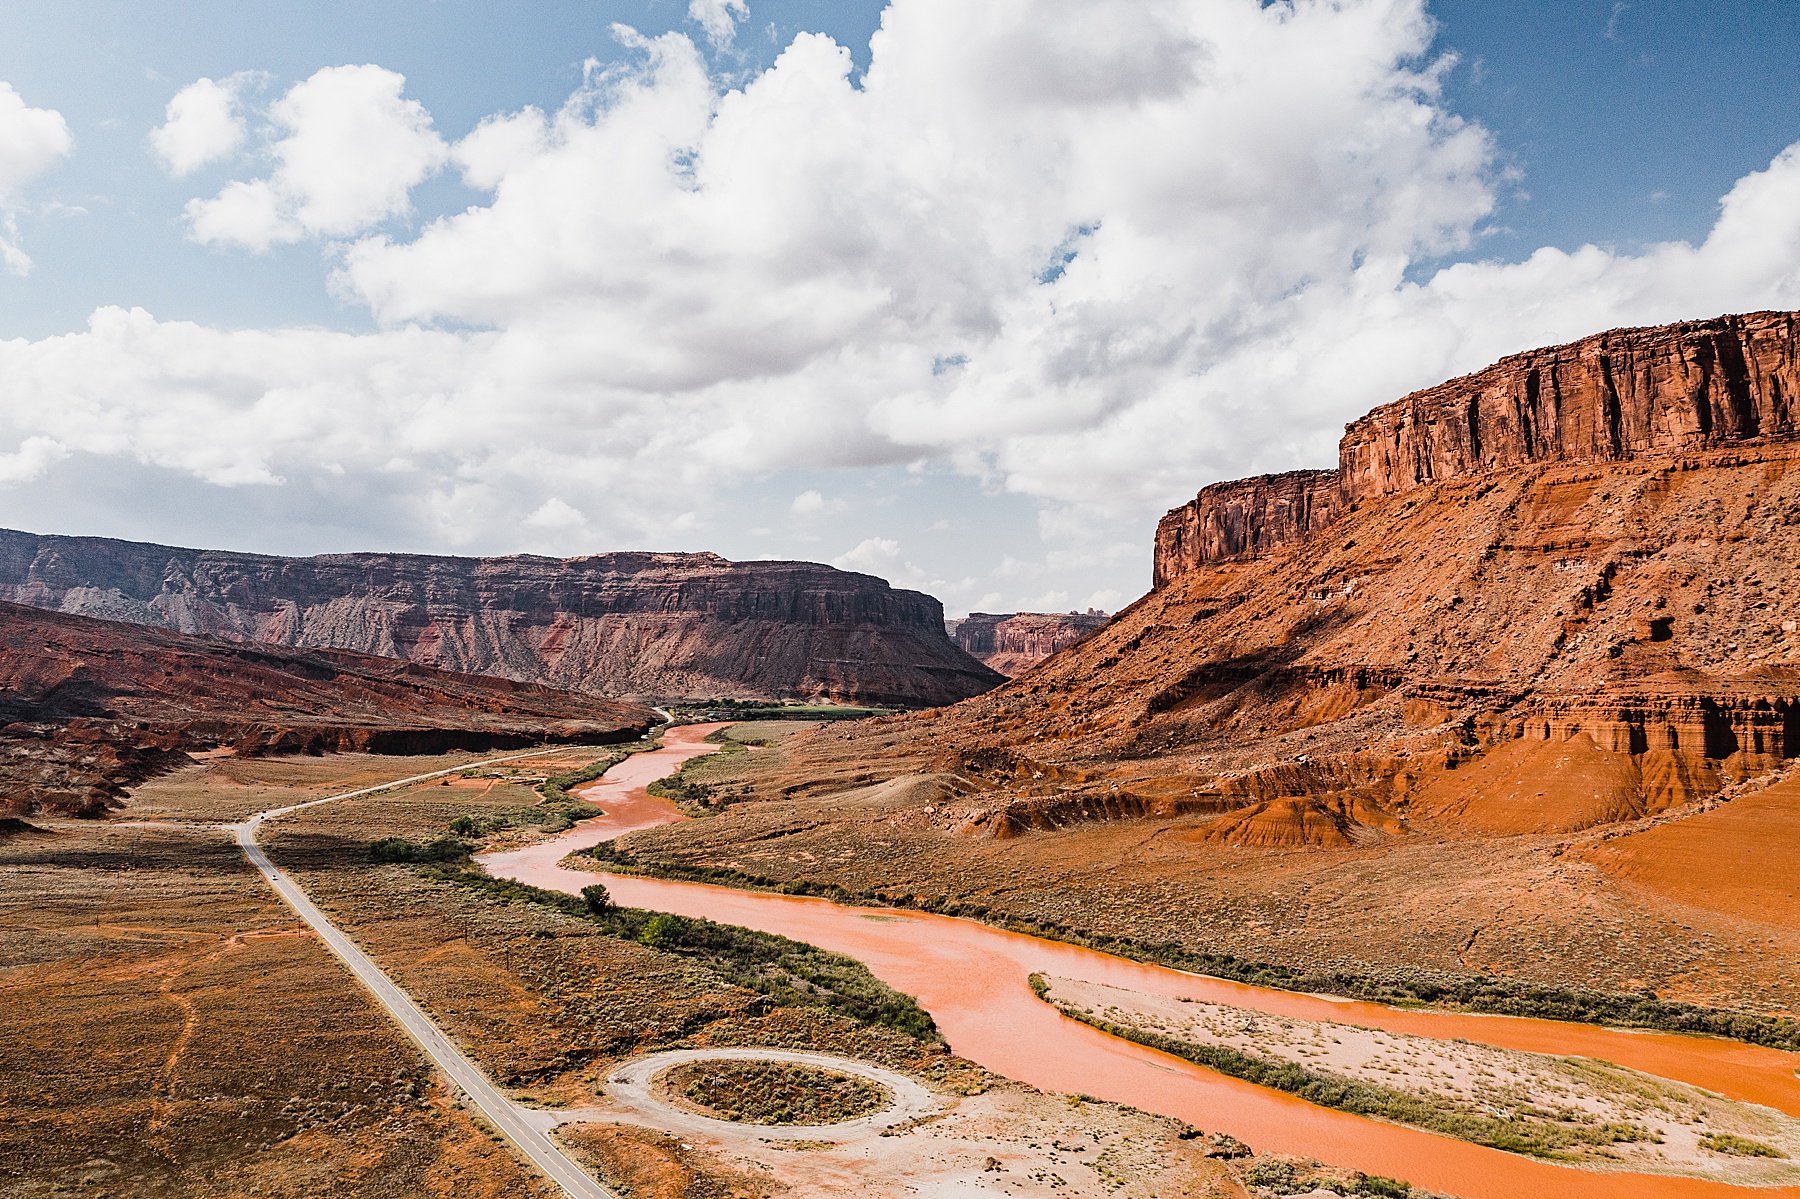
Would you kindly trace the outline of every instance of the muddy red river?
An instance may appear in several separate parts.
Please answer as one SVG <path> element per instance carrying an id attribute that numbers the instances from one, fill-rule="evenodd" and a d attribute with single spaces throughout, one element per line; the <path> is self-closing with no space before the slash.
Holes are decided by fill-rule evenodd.
<path id="1" fill-rule="evenodd" d="M 1397 1032 L 1551 1054 L 1591 1056 L 1800 1116 L 1800 1055 L 1722 1040 L 1610 1029 L 1554 1021 L 1420 1011 L 1254 987 L 1152 966 L 949 917 L 562 868 L 567 854 L 629 832 L 686 819 L 671 803 L 644 794 L 645 786 L 714 747 L 702 741 L 718 724 L 670 729 L 660 749 L 630 757 L 580 794 L 605 813 L 539 845 L 478 858 L 492 875 L 569 893 L 601 880 L 620 904 L 715 920 L 779 934 L 856 957 L 886 983 L 917 998 L 957 1053 L 1007 1077 L 1047 1090 L 1086 1094 L 1181 1118 L 1203 1129 L 1227 1131 L 1259 1150 L 1314 1158 L 1474 1199 L 1675 1199 L 1760 1196 L 1800 1199 L 1800 1188 L 1746 1188 L 1692 1179 L 1563 1167 L 1321 1107 L 1210 1071 L 1065 1018 L 1033 994 L 1026 979 L 1033 971 L 1300 1018 L 1337 1021 Z"/>

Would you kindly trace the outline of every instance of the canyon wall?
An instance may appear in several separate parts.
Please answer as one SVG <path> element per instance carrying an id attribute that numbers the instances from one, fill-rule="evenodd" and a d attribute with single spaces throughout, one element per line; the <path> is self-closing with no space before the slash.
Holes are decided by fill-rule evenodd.
<path id="1" fill-rule="evenodd" d="M 945 635 L 939 601 L 868 576 L 801 562 L 731 562 L 712 554 L 615 553 L 568 559 L 522 556 L 477 559 L 400 554 L 353 554 L 300 558 L 174 548 L 133 542 L 0 531 L 0 600 L 192 633 L 287 646 L 346 649 L 438 667 L 614 696 L 670 697 L 819 698 L 924 706 L 953 702 L 994 686 L 1001 679 L 961 651 Z"/>
<path id="2" fill-rule="evenodd" d="M 1482 371 L 1407 396 L 1347 425 L 1336 471 L 1307 471 L 1215 484 L 1164 517 L 1157 530 L 1154 578 L 1156 587 L 1205 565 L 1251 557 L 1307 537 L 1361 501 L 1443 481 L 1534 463 L 1612 461 L 1791 436 L 1800 428 L 1800 313 L 1766 312 L 1651 328 L 1614 330 L 1565 345 L 1515 354 Z"/>
<path id="3" fill-rule="evenodd" d="M 1281 545 L 1303 539 L 1335 519 L 1341 504 L 1338 474 L 1328 470 L 1305 470 L 1216 483 L 1203 488 L 1194 501 L 1169 512 L 1158 524 L 1155 540 L 1153 586 L 1159 588 L 1176 576 L 1208 564 L 1255 556 Z"/>
<path id="4" fill-rule="evenodd" d="M 1788 403 L 1800 389 L 1800 314 L 1760 314 L 1598 336 L 1512 357 L 1485 372 L 1420 392 L 1348 426 L 1338 471 L 1299 472 L 1210 486 L 1159 529 L 1157 588 L 1095 633 L 996 691 L 892 731 L 876 725 L 807 751 L 865 764 L 883 755 L 974 780 L 945 827 L 1012 834 L 1086 820 L 1191 818 L 1208 822 L 1199 838 L 1246 845 L 1371 845 L 1414 828 L 1484 836 L 1577 831 L 1749 793 L 1787 775 L 1800 755 L 1800 433 Z M 971 773 L 967 765 L 1008 753 L 1023 764 L 1007 775 Z"/>
<path id="5" fill-rule="evenodd" d="M 963 650 L 1004 676 L 1015 677 L 1044 659 L 1080 641 L 1107 623 L 1110 617 L 1105 613 L 1090 609 L 1086 612 L 993 614 L 976 612 L 954 623 L 951 636 Z"/>

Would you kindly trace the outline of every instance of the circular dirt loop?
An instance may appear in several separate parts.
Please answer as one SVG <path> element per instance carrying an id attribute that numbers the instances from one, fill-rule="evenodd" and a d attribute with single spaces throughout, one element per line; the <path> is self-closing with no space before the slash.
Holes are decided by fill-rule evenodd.
<path id="1" fill-rule="evenodd" d="M 841 1140 L 871 1135 L 911 1119 L 936 1114 L 945 1102 L 919 1083 L 899 1073 L 864 1062 L 832 1055 L 773 1049 L 723 1048 L 667 1051 L 627 1063 L 613 1073 L 606 1090 L 621 1105 L 655 1117 L 666 1129 L 684 1128 L 718 1137 L 745 1136 L 758 1139 Z M 715 1062 L 764 1062 L 806 1067 L 866 1081 L 883 1091 L 885 1102 L 878 1110 L 858 1118 L 827 1124 L 790 1124 L 770 1125 L 735 1121 L 707 1115 L 657 1096 L 655 1083 L 663 1073 L 677 1066 Z"/>

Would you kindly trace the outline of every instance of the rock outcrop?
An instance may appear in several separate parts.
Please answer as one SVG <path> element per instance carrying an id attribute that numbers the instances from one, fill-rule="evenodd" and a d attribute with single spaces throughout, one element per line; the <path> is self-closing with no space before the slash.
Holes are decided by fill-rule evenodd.
<path id="1" fill-rule="evenodd" d="M 1484 370 L 1405 397 L 1346 426 L 1336 471 L 1301 471 L 1213 485 L 1163 519 L 1157 531 L 1154 586 L 1206 565 L 1259 554 L 1309 537 L 1361 502 L 1436 483 L 1540 463 L 1601 463 L 1794 436 L 1800 428 L 1800 316 L 1796 313 L 1767 312 L 1651 328 L 1612 330 L 1566 345 L 1513 355 Z"/>
<path id="2" fill-rule="evenodd" d="M 1169 512 L 1158 524 L 1155 537 L 1153 587 L 1159 587 L 1182 574 L 1208 564 L 1258 556 L 1280 546 L 1302 540 L 1331 523 L 1342 506 L 1339 474 L 1326 470 L 1305 470 L 1222 482 L 1204 487 L 1194 501 Z"/>
<path id="3" fill-rule="evenodd" d="M 1015 678 L 1046 658 L 1080 641 L 1105 625 L 1110 618 L 1106 613 L 1091 609 L 1085 612 L 992 614 L 976 612 L 958 621 L 948 622 L 952 637 L 962 649 L 1002 675 Z"/>
<path id="4" fill-rule="evenodd" d="M 1656 814 L 1760 784 L 1800 763 L 1800 436 L 1788 404 L 1800 390 L 1800 314 L 1763 314 L 1600 335 L 1562 348 L 1517 355 L 1489 370 L 1409 397 L 1349 426 L 1339 468 L 1213 486 L 1159 529 L 1158 587 L 1094 634 L 997 691 L 919 720 L 864 726 L 812 744 L 820 775 L 853 758 L 933 770 L 1007 753 L 1030 764 L 1003 778 L 958 770 L 982 786 L 959 799 L 958 827 L 1002 834 L 1133 814 L 1209 821 L 1200 840 L 1250 844 L 1361 844 L 1441 823 L 1488 833 L 1563 832 Z"/>
<path id="5" fill-rule="evenodd" d="M 939 601 L 870 577 L 805 562 L 729 562 L 711 554 L 615 553 L 568 559 L 521 556 L 477 559 L 400 554 L 353 554 L 300 558 L 174 548 L 115 540 L 0 531 L 0 600 L 190 633 L 294 647 L 347 649 L 437 667 L 614 696 L 664 697 L 825 698 L 920 707 L 956 701 L 996 685 L 1001 678 L 959 650 L 945 635 Z"/>
<path id="6" fill-rule="evenodd" d="M 245 754 L 300 752 L 446 753 L 455 750 L 504 750 L 545 743 L 602 743 L 632 738 L 660 720 L 654 711 L 638 705 L 488 677 L 458 675 L 385 658 L 337 651 L 300 651 L 242 644 L 0 603 L 0 816 L 22 816 L 43 808 L 66 816 L 104 813 L 134 783 L 188 761 L 189 752 L 224 747 Z"/>

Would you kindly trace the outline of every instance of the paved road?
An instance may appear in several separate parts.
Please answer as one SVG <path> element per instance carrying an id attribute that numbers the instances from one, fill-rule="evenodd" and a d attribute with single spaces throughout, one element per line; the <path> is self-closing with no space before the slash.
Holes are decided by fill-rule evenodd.
<path id="1" fill-rule="evenodd" d="M 529 1111 L 510 1101 L 422 1010 L 313 903 L 287 873 L 273 864 L 257 841 L 256 831 L 263 822 L 298 810 L 438 778 L 479 767 L 568 750 L 564 747 L 489 759 L 261 812 L 230 828 L 244 854 L 283 899 L 366 986 L 432 1060 L 502 1134 L 573 1199 L 620 1199 L 616 1194 L 590 1177 L 525 1114 Z"/>

